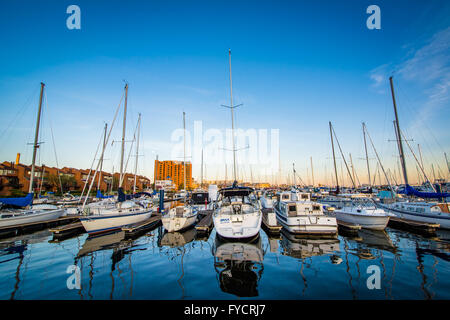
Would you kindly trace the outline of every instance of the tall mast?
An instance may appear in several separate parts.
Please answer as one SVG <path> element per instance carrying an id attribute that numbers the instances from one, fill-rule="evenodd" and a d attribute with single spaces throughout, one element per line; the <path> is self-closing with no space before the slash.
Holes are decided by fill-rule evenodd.
<path id="1" fill-rule="evenodd" d="M 184 149 L 183 164 L 184 182 L 185 198 L 186 201 L 186 193 L 187 189 L 186 184 L 186 159 L 185 155 L 186 139 L 185 135 L 186 131 L 185 126 L 185 112 L 183 112 L 183 128 L 184 140 L 183 138 L 184 145 Z"/>
<path id="2" fill-rule="evenodd" d="M 311 166 L 312 182 L 312 183 L 313 188 L 315 184 L 314 179 L 314 175 L 313 166 L 312 155 L 310 158 Z"/>
<path id="3" fill-rule="evenodd" d="M 354 166 L 352 159 L 351 153 L 349 153 L 350 162 L 352 169 L 352 176 L 354 183 L 356 180 Z"/>
<path id="4" fill-rule="evenodd" d="M 332 126 L 331 121 L 329 122 L 330 134 L 332 148 L 333 160 L 335 172 L 336 186 L 336 192 L 339 193 L 339 186 L 337 170 L 336 163 L 335 155 L 334 144 L 332 130 Z"/>
<path id="5" fill-rule="evenodd" d="M 127 103 L 127 98 L 128 88 L 128 84 L 126 84 L 125 87 L 125 97 L 124 108 L 123 127 L 122 137 L 121 154 L 120 173 L 119 184 L 119 188 L 123 187 L 122 186 L 123 178 L 123 163 L 124 157 L 125 137 L 126 123 Z"/>
<path id="6" fill-rule="evenodd" d="M 233 109 L 234 109 L 233 105 L 232 86 L 232 76 L 231 57 L 231 49 L 229 49 L 229 59 L 230 79 L 230 107 L 231 111 L 232 129 L 232 138 L 233 158 L 233 169 L 234 181 L 237 181 L 236 166 L 235 146 L 234 121 L 234 116 Z"/>
<path id="7" fill-rule="evenodd" d="M 393 83 L 392 76 L 388 79 L 390 80 L 390 84 L 392 97 L 395 116 L 395 120 L 396 130 L 398 142 L 398 146 L 400 158 L 404 179 L 405 185 L 408 185 L 408 179 L 407 175 L 405 158 L 403 148 L 402 140 L 400 130 L 399 122 L 396 103 L 395 98 Z"/>
<path id="8" fill-rule="evenodd" d="M 39 148 L 38 138 L 39 134 L 40 121 L 42 105 L 42 101 L 43 97 L 44 89 L 45 84 L 41 82 L 40 96 L 39 101 L 38 113 L 37 118 L 35 133 L 35 138 L 33 148 L 33 153 L 32 164 L 29 189 L 28 193 L 33 193 L 33 185 L 34 179 L 35 165 L 37 149 Z"/>
<path id="9" fill-rule="evenodd" d="M 445 155 L 446 164 L 449 172 L 450 174 L 450 165 L 447 158 L 447 155 L 444 151 L 444 157 Z"/>
<path id="10" fill-rule="evenodd" d="M 137 136 L 136 155 L 135 165 L 134 180 L 133 193 L 136 193 L 136 188 L 137 170 L 138 166 L 139 146 L 140 130 L 141 122 L 141 113 L 139 113 L 138 116 L 138 127 Z"/>
<path id="11" fill-rule="evenodd" d="M 201 160 L 201 183 L 200 188 L 203 188 L 203 165 L 204 167 L 203 162 L 203 149 L 202 147 Z"/>
<path id="12" fill-rule="evenodd" d="M 367 149 L 366 138 L 365 128 L 365 124 L 363 121 L 362 126 L 363 131 L 364 143 L 366 159 L 368 174 L 369 187 L 371 187 L 371 181 L 370 172 L 369 161 Z"/>
<path id="13" fill-rule="evenodd" d="M 106 142 L 107 128 L 107 123 L 105 123 L 104 134 L 103 144 L 101 156 L 100 161 L 100 167 L 98 180 L 98 184 L 97 189 L 100 190 L 101 181 L 102 169 L 104 158 L 104 154 L 106 146 Z"/>

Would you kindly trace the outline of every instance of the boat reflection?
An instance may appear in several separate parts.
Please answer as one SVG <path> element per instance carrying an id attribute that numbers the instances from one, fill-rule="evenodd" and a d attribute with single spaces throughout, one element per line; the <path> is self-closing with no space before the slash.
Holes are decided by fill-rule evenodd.
<path id="1" fill-rule="evenodd" d="M 263 264 L 264 253 L 261 242 L 261 236 L 252 242 L 242 243 L 244 242 L 230 242 L 222 240 L 216 234 L 215 242 L 212 248 L 212 252 L 214 257 L 214 267 L 219 277 L 220 288 L 224 292 L 232 294 L 238 297 L 254 297 L 258 296 L 258 283 L 261 278 L 264 269 Z"/>
<path id="2" fill-rule="evenodd" d="M 16 270 L 14 274 L 14 278 L 15 280 L 13 289 L 10 295 L 10 300 L 14 300 L 18 291 L 21 280 L 21 274 L 25 256 L 25 252 L 31 249 L 29 245 L 44 242 L 51 234 L 48 230 L 44 230 L 30 234 L 18 236 L 1 240 L 0 245 L 0 264 L 7 263 L 18 259 Z"/>
<path id="3" fill-rule="evenodd" d="M 339 250 L 339 240 L 327 238 L 328 239 L 297 237 L 290 233 L 286 232 L 282 229 L 281 236 L 281 252 L 283 255 L 292 256 L 290 257 L 301 259 L 314 256 L 318 256 L 326 254 L 331 254 Z"/>
<path id="4" fill-rule="evenodd" d="M 193 227 L 182 232 L 165 232 L 160 240 L 159 245 L 161 247 L 165 246 L 173 248 L 177 247 L 181 247 L 191 242 L 195 239 L 196 233 L 196 231 Z"/>

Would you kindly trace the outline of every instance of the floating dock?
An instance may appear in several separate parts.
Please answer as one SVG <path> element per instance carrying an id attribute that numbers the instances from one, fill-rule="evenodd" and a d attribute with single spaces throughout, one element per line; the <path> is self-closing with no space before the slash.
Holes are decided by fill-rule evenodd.
<path id="1" fill-rule="evenodd" d="M 273 212 L 273 209 L 262 209 L 262 223 L 264 228 L 271 234 L 278 234 L 281 232 L 282 226 L 276 220 L 276 225 L 272 225 L 268 223 L 268 219 L 267 215 L 272 212 Z"/>
<path id="2" fill-rule="evenodd" d="M 397 217 L 391 216 L 389 220 L 388 226 L 399 229 L 416 232 L 421 233 L 430 234 L 434 234 L 436 231 L 440 226 L 440 224 L 436 224 L 419 222 L 401 218 Z"/>
<path id="3" fill-rule="evenodd" d="M 13 226 L 4 227 L 0 227 L 0 238 L 2 238 L 24 234 L 53 227 L 58 226 L 64 225 L 75 222 L 79 219 L 79 216 L 72 215 L 74 216 L 67 216 L 61 217 L 57 219 L 52 220 L 21 224 Z"/>
<path id="4" fill-rule="evenodd" d="M 61 226 L 49 229 L 50 232 L 52 232 L 54 237 L 56 238 L 63 237 L 76 233 L 80 233 L 85 231 L 85 230 L 81 222 L 77 221 L 79 222 L 76 222 Z"/>
<path id="5" fill-rule="evenodd" d="M 203 217 L 196 225 L 195 228 L 199 233 L 207 233 L 212 230 L 213 226 L 213 221 L 212 216 L 213 210 L 203 210 L 198 213 L 204 216 Z"/>
<path id="6" fill-rule="evenodd" d="M 145 231 L 157 225 L 161 222 L 161 217 L 162 217 L 161 213 L 155 213 L 157 214 L 153 215 L 148 219 L 144 221 L 122 227 L 122 231 L 124 231 L 126 235 L 134 235 L 141 232 Z"/>

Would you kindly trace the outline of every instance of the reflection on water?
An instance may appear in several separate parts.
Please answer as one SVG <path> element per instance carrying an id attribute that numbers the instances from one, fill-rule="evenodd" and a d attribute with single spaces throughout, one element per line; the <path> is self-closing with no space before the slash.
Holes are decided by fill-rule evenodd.
<path id="1" fill-rule="evenodd" d="M 180 233 L 167 233 L 161 226 L 135 238 L 127 238 L 123 231 L 90 238 L 85 234 L 54 242 L 51 233 L 46 231 L 0 240 L 0 299 L 233 299 L 237 298 L 290 299 L 450 299 L 450 247 L 449 232 L 439 231 L 435 238 L 427 238 L 411 233 L 387 228 L 386 232 L 361 230 L 356 235 L 340 236 L 336 239 L 318 239 L 298 238 L 283 231 L 280 236 L 268 236 L 262 231 L 256 241 L 247 243 L 221 241 L 213 230 L 211 234 L 200 235 L 192 228 Z M 75 264 L 81 271 L 81 287 L 71 290 L 67 288 L 68 268 Z M 368 266 L 379 266 L 381 288 L 372 290 L 367 288 Z"/>
<path id="2" fill-rule="evenodd" d="M 262 262 L 264 258 L 264 253 L 261 244 L 261 236 L 251 243 L 233 242 L 224 242 L 217 235 L 213 248 L 214 262 L 214 266 L 218 275 L 221 291 L 232 294 L 238 297 L 258 297 L 258 283 L 261 278 L 264 268 Z"/>

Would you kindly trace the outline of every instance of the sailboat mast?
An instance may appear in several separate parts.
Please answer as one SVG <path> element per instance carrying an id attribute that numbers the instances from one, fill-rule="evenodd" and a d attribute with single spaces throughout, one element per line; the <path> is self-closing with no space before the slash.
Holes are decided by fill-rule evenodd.
<path id="1" fill-rule="evenodd" d="M 233 109 L 234 109 L 233 105 L 232 86 L 232 75 L 231 56 L 231 49 L 229 49 L 229 59 L 230 79 L 230 107 L 231 111 L 232 129 L 232 138 L 233 158 L 233 169 L 234 181 L 237 181 L 236 165 L 235 144 L 234 123 L 234 114 Z"/>
<path id="2" fill-rule="evenodd" d="M 444 157 L 445 155 L 446 164 L 449 172 L 450 174 L 450 165 L 447 158 L 447 155 L 444 151 Z"/>
<path id="3" fill-rule="evenodd" d="M 137 136 L 136 155 L 135 165 L 134 180 L 133 193 L 136 193 L 136 184 L 137 174 L 139 150 L 139 141 L 140 135 L 141 117 L 141 113 L 139 113 L 138 116 L 138 127 Z"/>
<path id="4" fill-rule="evenodd" d="M 315 184 L 314 179 L 314 175 L 313 166 L 312 155 L 310 158 L 311 166 L 312 182 L 312 183 L 313 188 Z"/>
<path id="5" fill-rule="evenodd" d="M 371 187 L 371 183 L 370 170 L 368 154 L 367 150 L 366 135 L 365 128 L 365 124 L 363 121 L 362 125 L 364 141 L 365 152 L 366 158 L 366 162 L 367 166 L 368 174 L 369 187 Z"/>
<path id="6" fill-rule="evenodd" d="M 120 188 L 122 187 L 123 177 L 123 162 L 124 158 L 125 138 L 126 123 L 127 103 L 127 98 L 128 88 L 128 84 L 126 84 L 125 87 L 125 97 L 124 108 L 123 127 L 122 137 L 121 154 L 120 172 L 119 187 Z"/>
<path id="7" fill-rule="evenodd" d="M 202 147 L 201 160 L 201 183 L 200 188 L 203 188 L 203 165 L 204 167 L 203 162 L 203 149 Z"/>
<path id="8" fill-rule="evenodd" d="M 407 175 L 405 158 L 403 148 L 402 140 L 400 130 L 399 122 L 396 103 L 393 84 L 392 75 L 389 79 L 390 81 L 391 93 L 392 97 L 395 116 L 395 123 L 398 142 L 398 146 L 401 164 L 402 164 L 402 168 L 404 179 L 405 185 L 408 185 L 408 179 Z"/>
<path id="9" fill-rule="evenodd" d="M 102 169 L 104 158 L 104 154 L 106 146 L 106 142 L 107 128 L 107 123 L 105 123 L 104 134 L 103 144 L 101 156 L 100 161 L 100 167 L 98 180 L 98 184 L 97 189 L 100 190 L 101 181 Z"/>
<path id="10" fill-rule="evenodd" d="M 33 191 L 34 174 L 35 170 L 35 165 L 37 149 L 39 148 L 38 140 L 39 134 L 40 120 L 41 116 L 42 102 L 45 84 L 41 82 L 40 96 L 39 101 L 37 120 L 35 134 L 35 138 L 33 148 L 33 153 L 32 164 L 29 189 L 28 193 L 32 193 Z"/>
<path id="11" fill-rule="evenodd" d="M 334 147 L 334 143 L 332 131 L 332 126 L 331 121 L 329 122 L 330 134 L 332 148 L 333 160 L 335 173 L 336 185 L 336 192 L 339 193 L 339 186 L 337 170 L 336 163 L 335 152 Z"/>
<path id="12" fill-rule="evenodd" d="M 185 123 L 185 112 L 183 112 L 183 128 L 184 140 L 183 138 L 184 146 L 184 152 L 183 161 L 184 183 L 185 197 L 186 200 L 186 193 L 187 189 L 186 184 L 186 160 L 185 155 L 186 139 L 185 132 L 186 134 Z"/>

